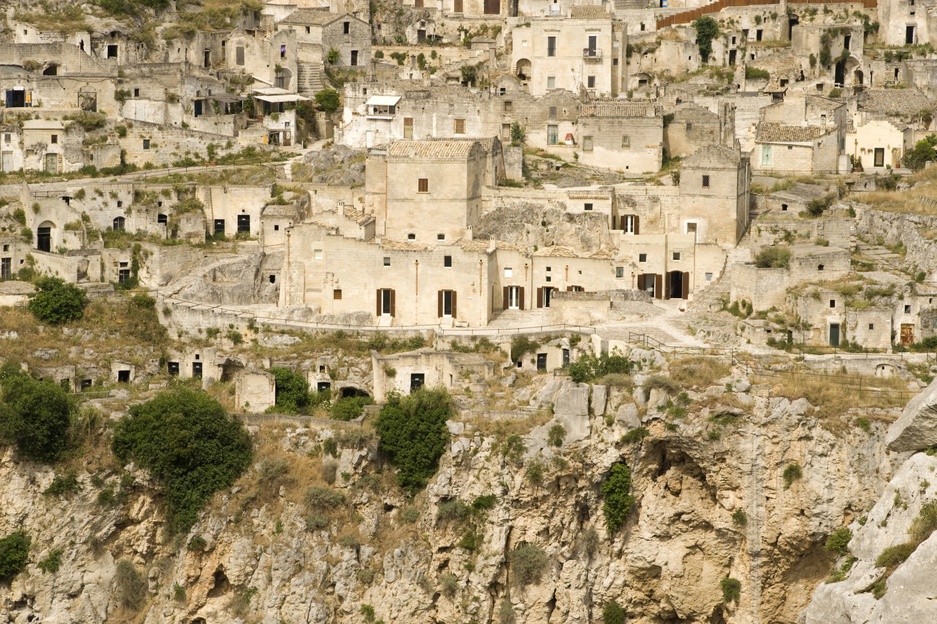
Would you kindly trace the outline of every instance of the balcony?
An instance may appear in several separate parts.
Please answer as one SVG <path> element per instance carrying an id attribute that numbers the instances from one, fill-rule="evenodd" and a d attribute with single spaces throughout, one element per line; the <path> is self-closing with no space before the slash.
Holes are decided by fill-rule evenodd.
<path id="1" fill-rule="evenodd" d="M 590 61 L 601 62 L 602 58 L 602 49 L 597 49 L 583 48 L 583 59 L 586 61 Z"/>

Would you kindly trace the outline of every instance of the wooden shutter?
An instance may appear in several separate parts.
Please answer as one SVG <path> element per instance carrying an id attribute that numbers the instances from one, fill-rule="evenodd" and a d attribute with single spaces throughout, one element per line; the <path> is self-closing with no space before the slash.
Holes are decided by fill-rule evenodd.
<path id="1" fill-rule="evenodd" d="M 503 302 L 502 309 L 505 310 L 509 309 L 509 286 L 505 286 L 503 289 Z"/>
<path id="2" fill-rule="evenodd" d="M 640 230 L 639 225 L 640 220 L 638 215 L 634 215 L 634 234 L 636 235 L 640 234 Z"/>
<path id="3" fill-rule="evenodd" d="M 670 296 L 672 280 L 672 272 L 665 272 L 664 277 L 664 291 L 663 298 L 669 300 Z"/>
<path id="4" fill-rule="evenodd" d="M 376 316 L 380 317 L 382 314 L 382 290 L 377 288 L 376 293 Z"/>
<path id="5" fill-rule="evenodd" d="M 437 306 L 437 315 L 440 319 L 443 315 L 444 291 L 440 290 L 438 291 Z"/>
<path id="6" fill-rule="evenodd" d="M 524 287 L 520 287 L 519 290 L 519 309 L 524 311 L 525 307 L 525 291 Z"/>
<path id="7" fill-rule="evenodd" d="M 457 292 L 453 290 L 451 293 L 451 315 L 454 320 L 457 316 Z"/>
<path id="8" fill-rule="evenodd" d="M 636 287 L 639 290 L 644 290 L 644 274 L 640 274 L 637 276 Z"/>
<path id="9" fill-rule="evenodd" d="M 390 292 L 390 313 L 391 317 L 395 317 L 395 290 L 391 289 Z"/>
<path id="10" fill-rule="evenodd" d="M 536 307 L 538 308 L 542 308 L 543 306 L 544 296 L 543 291 L 543 287 L 539 287 L 538 289 L 537 287 L 537 298 Z"/>
<path id="11" fill-rule="evenodd" d="M 660 274 L 654 274 L 655 286 L 655 298 L 659 299 L 663 299 L 663 276 Z"/>
<path id="12" fill-rule="evenodd" d="M 689 286 L 690 282 L 690 276 L 689 272 L 683 272 L 682 277 L 682 299 L 688 299 Z"/>

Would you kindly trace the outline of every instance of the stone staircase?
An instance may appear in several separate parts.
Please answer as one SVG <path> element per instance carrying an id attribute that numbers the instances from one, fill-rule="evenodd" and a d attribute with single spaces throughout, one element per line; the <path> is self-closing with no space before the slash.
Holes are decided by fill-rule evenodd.
<path id="1" fill-rule="evenodd" d="M 857 253 L 867 258 L 877 266 L 879 270 L 883 270 L 902 271 L 902 262 L 900 256 L 887 248 L 882 246 L 859 242 L 856 248 Z"/>
<path id="2" fill-rule="evenodd" d="M 297 66 L 297 92 L 301 95 L 308 97 L 313 97 L 316 92 L 320 91 L 325 87 L 322 78 L 322 68 L 320 64 L 299 62 Z"/>

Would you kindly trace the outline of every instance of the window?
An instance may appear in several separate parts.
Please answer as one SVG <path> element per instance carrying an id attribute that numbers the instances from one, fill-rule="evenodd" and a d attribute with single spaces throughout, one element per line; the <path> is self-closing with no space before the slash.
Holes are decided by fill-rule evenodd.
<path id="1" fill-rule="evenodd" d="M 829 306 L 830 308 L 834 308 L 836 307 L 836 303 L 835 299 L 830 299 L 829 302 Z"/>
<path id="2" fill-rule="evenodd" d="M 713 274 L 712 272 L 706 272 L 705 275 L 705 281 L 707 281 L 708 282 L 712 280 Z"/>
<path id="3" fill-rule="evenodd" d="M 643 263 L 647 262 L 647 254 L 645 253 L 640 253 L 638 257 L 638 259 L 639 263 Z"/>
<path id="4" fill-rule="evenodd" d="M 503 111 L 506 113 L 512 112 L 513 108 L 513 103 L 510 101 L 505 101 L 503 104 Z"/>
<path id="5" fill-rule="evenodd" d="M 391 258 L 389 257 L 383 257 L 383 266 L 388 267 L 386 266 L 391 266 Z"/>
<path id="6" fill-rule="evenodd" d="M 56 134 L 52 134 L 51 137 L 51 144 L 57 144 L 58 142 L 58 135 Z"/>
<path id="7" fill-rule="evenodd" d="M 555 89 L 556 87 L 556 81 L 555 77 L 551 76 L 547 76 L 547 89 Z"/>
<path id="8" fill-rule="evenodd" d="M 343 34 L 350 34 L 350 23 L 349 21 L 345 21 L 344 23 L 343 21 Z"/>
<path id="9" fill-rule="evenodd" d="M 513 269 L 510 267 L 505 267 L 503 270 L 503 276 L 506 278 L 512 278 L 513 276 Z"/>
<path id="10" fill-rule="evenodd" d="M 673 252 L 672 257 L 673 260 L 675 261 L 679 261 L 681 258 L 681 252 Z"/>
<path id="11" fill-rule="evenodd" d="M 552 276 L 546 276 L 545 280 L 548 284 L 549 283 L 552 281 Z"/>
<path id="12" fill-rule="evenodd" d="M 131 272 L 129 268 L 119 268 L 118 271 L 118 283 L 123 283 L 129 281 L 131 276 Z"/>
<path id="13" fill-rule="evenodd" d="M 636 215 L 623 215 L 620 219 L 621 228 L 624 233 L 631 234 L 639 234 L 639 217 Z"/>
<path id="14" fill-rule="evenodd" d="M 118 208 L 122 208 L 123 206 L 123 202 L 119 200 L 117 202 L 117 206 Z"/>
<path id="15" fill-rule="evenodd" d="M 910 304 L 906 304 L 904 307 L 904 311 L 906 314 L 910 314 L 911 312 L 911 306 Z"/>
<path id="16" fill-rule="evenodd" d="M 557 117 L 557 107 L 553 106 L 550 106 L 548 110 L 549 119 L 556 119 Z"/>
<path id="17" fill-rule="evenodd" d="M 8 144 L 11 143 L 11 134 L 9 133 L 5 133 L 4 136 L 4 142 Z"/>
<path id="18" fill-rule="evenodd" d="M 118 46 L 115 44 L 107 45 L 106 58 L 118 58 Z"/>
<path id="19" fill-rule="evenodd" d="M 286 56 L 287 46 L 285 45 L 281 45 L 280 48 L 280 58 L 285 58 Z"/>
<path id="20" fill-rule="evenodd" d="M 624 267 L 619 266 L 615 268 L 615 277 L 618 278 L 623 278 L 624 276 Z"/>
<path id="21" fill-rule="evenodd" d="M 113 219 L 112 223 L 112 227 L 113 231 L 123 231 L 125 228 L 125 217 L 119 216 Z"/>
<path id="22" fill-rule="evenodd" d="M 455 317 L 457 313 L 456 305 L 457 301 L 457 293 L 452 290 L 440 290 L 438 293 L 438 298 L 437 302 L 438 306 L 438 317 Z"/>
<path id="23" fill-rule="evenodd" d="M 418 181 L 418 193 L 428 193 L 428 178 L 419 178 Z"/>
<path id="24" fill-rule="evenodd" d="M 583 137 L 582 147 L 583 151 L 593 151 L 593 138 L 594 137 L 590 136 Z"/>
<path id="25" fill-rule="evenodd" d="M 596 83 L 595 76 L 588 76 L 587 79 L 587 88 L 590 89 L 594 89 Z"/>
<path id="26" fill-rule="evenodd" d="M 547 36 L 547 57 L 556 57 L 556 36 Z"/>
<path id="27" fill-rule="evenodd" d="M 546 268 L 546 272 L 551 272 L 552 268 L 551 266 L 547 266 Z"/>
<path id="28" fill-rule="evenodd" d="M 377 303 L 376 308 L 377 316 L 395 316 L 395 291 L 392 289 L 377 289 Z"/>
<path id="29" fill-rule="evenodd" d="M 705 189 L 710 187 L 710 176 L 708 175 L 703 175 L 702 178 L 702 185 Z"/>
<path id="30" fill-rule="evenodd" d="M 465 119 L 454 119 L 454 134 L 465 134 Z"/>
<path id="31" fill-rule="evenodd" d="M 250 215 L 242 214 L 237 216 L 237 233 L 245 233 L 249 234 L 251 229 L 251 222 Z"/>
<path id="32" fill-rule="evenodd" d="M 340 289 L 333 289 L 333 300 L 341 300 L 342 298 L 342 290 Z"/>
<path id="33" fill-rule="evenodd" d="M 584 211 L 593 211 L 593 203 L 584 203 Z"/>
<path id="34" fill-rule="evenodd" d="M 450 255 L 445 255 L 444 258 L 444 267 L 452 267 L 452 256 Z"/>
<path id="35" fill-rule="evenodd" d="M 276 283 L 276 276 L 275 274 L 271 274 L 268 276 L 268 280 L 270 284 Z"/>
<path id="36" fill-rule="evenodd" d="M 237 46 L 236 49 L 236 64 L 239 66 L 243 66 L 245 63 L 245 48 L 242 46 Z"/>
<path id="37" fill-rule="evenodd" d="M 622 135 L 621 143 L 621 147 L 625 148 L 630 147 L 630 136 L 628 135 Z"/>
<path id="38" fill-rule="evenodd" d="M 437 236 L 437 241 L 445 241 L 446 237 L 447 236 L 443 233 L 438 233 Z"/>
<path id="39" fill-rule="evenodd" d="M 274 224 L 273 229 L 275 231 L 279 231 L 279 224 Z"/>
<path id="40" fill-rule="evenodd" d="M 458 13 L 462 13 L 463 11 L 463 0 L 454 0 L 454 5 L 453 12 Z"/>
<path id="41" fill-rule="evenodd" d="M 884 148 L 874 148 L 874 167 L 884 167 L 884 160 L 885 152 Z"/>
<path id="42" fill-rule="evenodd" d="M 869 323 L 868 326 L 868 330 L 874 330 L 874 323 Z"/>
<path id="43" fill-rule="evenodd" d="M 697 223 L 693 222 L 688 222 L 686 225 L 686 233 L 689 234 L 691 233 L 696 234 L 697 232 Z"/>
<path id="44" fill-rule="evenodd" d="M 547 145 L 557 145 L 558 137 L 558 126 L 554 125 L 547 125 Z"/>
<path id="45" fill-rule="evenodd" d="M 817 271 L 823 271 L 825 267 L 824 266 L 823 264 L 818 264 L 817 267 Z"/>
<path id="46" fill-rule="evenodd" d="M 321 249 L 315 249 L 313 253 L 314 260 L 322 260 L 323 258 L 323 250 Z"/>
<path id="47" fill-rule="evenodd" d="M 145 150 L 149 150 L 150 148 L 151 143 L 150 139 L 143 139 L 143 149 Z"/>

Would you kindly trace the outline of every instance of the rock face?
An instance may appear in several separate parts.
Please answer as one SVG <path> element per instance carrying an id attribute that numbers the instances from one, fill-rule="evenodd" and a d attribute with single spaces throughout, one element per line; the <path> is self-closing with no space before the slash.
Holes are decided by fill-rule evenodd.
<path id="1" fill-rule="evenodd" d="M 844 581 L 819 585 L 805 614 L 805 624 L 913 624 L 937 621 L 933 572 L 937 559 L 937 535 L 933 535 L 918 546 L 907 560 L 895 569 L 885 583 L 887 591 L 881 599 L 875 599 L 871 586 L 885 576 L 885 570 L 876 566 L 876 560 L 884 549 L 909 542 L 909 531 L 924 504 L 937 499 L 937 458 L 923 454 L 916 454 L 903 464 L 867 516 L 852 523 L 853 537 L 849 544 L 850 553 L 857 558 Z"/>
<path id="2" fill-rule="evenodd" d="M 857 428 L 832 433 L 821 426 L 808 403 L 712 388 L 705 393 L 690 392 L 686 414 L 672 414 L 662 398 L 645 408 L 643 388 L 591 387 L 543 377 L 549 388 L 531 389 L 531 395 L 555 405 L 555 414 L 522 431 L 517 423 L 454 423 L 448 452 L 425 491 L 410 499 L 394 485 L 392 471 L 377 455 L 374 437 L 358 425 L 316 421 L 309 425 L 274 423 L 250 427 L 259 447 L 255 467 L 230 491 L 219 493 L 188 536 L 171 536 L 165 531 L 159 495 L 144 473 L 130 470 L 130 480 L 114 467 L 78 473 L 82 489 L 64 498 L 41 495 L 54 478 L 52 469 L 21 465 L 7 452 L 0 462 L 0 536 L 22 528 L 34 538 L 30 564 L 0 596 L 0 622 L 231 622 L 360 624 L 367 605 L 386 623 L 492 622 L 509 610 L 518 624 L 588 624 L 600 621 L 603 605 L 614 600 L 624 607 L 631 623 L 695 622 L 741 624 L 797 622 L 812 591 L 828 574 L 830 561 L 819 546 L 827 534 L 876 498 L 893 471 L 885 456 L 883 428 L 875 421 L 869 434 Z M 601 486 L 612 464 L 623 461 L 631 468 L 635 503 L 623 528 L 611 534 L 604 518 Z M 131 562 L 149 590 L 138 610 L 122 603 L 119 561 Z M 546 555 L 539 576 L 522 585 L 515 550 L 526 543 Z M 305 495 L 312 485 L 338 491 L 347 503 L 330 509 L 316 508 Z M 505 453 L 505 425 L 521 431 L 527 456 Z M 537 441 L 556 422 L 566 422 L 567 438 L 560 448 Z M 742 581 L 740 600 L 725 605 L 719 583 L 728 576 Z M 37 564 L 56 548 L 63 552 L 59 571 L 43 572 Z M 650 435 L 629 444 L 620 438 L 642 419 Z M 456 498 L 471 509 L 474 501 L 494 501 L 462 514 L 442 514 Z M 781 473 L 796 461 L 804 476 L 786 487 Z M 284 462 L 288 469 L 274 478 L 261 465 L 266 459 Z M 736 405 L 737 420 L 709 420 Z M 113 488 L 113 502 L 104 504 L 99 491 Z M 903 522 L 893 513 L 888 522 L 899 533 Z M 205 547 L 185 548 L 196 535 Z"/>
<path id="3" fill-rule="evenodd" d="M 914 397 L 905 408 L 900 418 L 890 426 L 887 434 L 886 441 L 890 450 L 898 452 L 914 451 L 921 450 L 937 445 L 937 381 L 934 381 L 923 391 Z"/>

